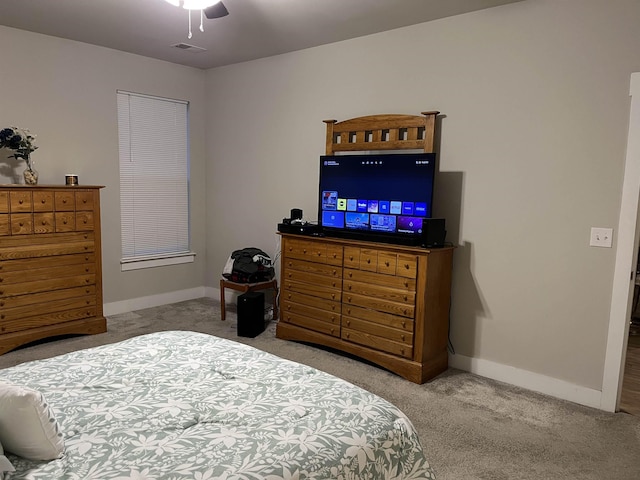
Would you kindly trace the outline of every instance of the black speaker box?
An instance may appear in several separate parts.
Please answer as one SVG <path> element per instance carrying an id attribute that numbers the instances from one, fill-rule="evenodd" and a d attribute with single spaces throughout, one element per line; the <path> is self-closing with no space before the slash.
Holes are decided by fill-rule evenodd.
<path id="1" fill-rule="evenodd" d="M 237 303 L 237 336 L 254 338 L 265 330 L 264 310 L 265 298 L 263 292 L 248 292 L 238 296 Z"/>
<path id="2" fill-rule="evenodd" d="M 444 246 L 446 234 L 445 225 L 445 219 L 441 218 L 427 218 L 423 219 L 422 230 L 422 246 L 430 248 L 440 247 Z"/>

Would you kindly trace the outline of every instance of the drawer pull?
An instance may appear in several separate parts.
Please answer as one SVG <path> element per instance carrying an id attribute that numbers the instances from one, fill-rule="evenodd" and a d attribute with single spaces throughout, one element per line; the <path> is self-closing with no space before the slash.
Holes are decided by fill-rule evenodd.
<path id="1" fill-rule="evenodd" d="M 408 301 L 408 297 L 406 294 L 404 297 L 405 302 L 406 301 Z"/>
<path id="2" fill-rule="evenodd" d="M 334 330 L 335 331 L 332 327 L 330 330 L 331 334 L 334 334 Z"/>
<path id="3" fill-rule="evenodd" d="M 82 201 L 83 204 L 86 204 L 87 202 L 86 198 L 85 200 L 84 198 Z"/>
<path id="4" fill-rule="evenodd" d="M 336 306 L 334 305 L 331 306 L 332 310 L 336 311 L 335 310 Z"/>
<path id="5" fill-rule="evenodd" d="M 288 266 L 291 267 L 292 267 L 292 262 L 288 262 Z"/>
<path id="6" fill-rule="evenodd" d="M 347 326 L 350 326 L 350 322 L 349 319 L 346 323 Z"/>
<path id="7" fill-rule="evenodd" d="M 292 251 L 292 247 L 289 247 L 289 251 L 291 252 Z"/>
<path id="8" fill-rule="evenodd" d="M 402 323 L 402 327 L 405 328 L 406 328 L 406 323 L 404 320 Z"/>
<path id="9" fill-rule="evenodd" d="M 3 314 L 1 314 L 0 317 L 0 319 L 5 319 L 5 315 Z"/>
<path id="10" fill-rule="evenodd" d="M 85 218 L 83 221 L 84 224 L 87 224 L 87 220 Z"/>
<path id="11" fill-rule="evenodd" d="M 402 335 L 401 337 L 402 341 L 405 341 L 405 335 Z"/>
<path id="12" fill-rule="evenodd" d="M 335 293 L 332 293 L 331 297 L 333 298 L 331 299 L 335 299 Z"/>
<path id="13" fill-rule="evenodd" d="M 405 350 L 403 347 L 401 350 L 401 354 L 404 355 L 405 354 Z"/>
<path id="14" fill-rule="evenodd" d="M 390 263 L 387 261 L 385 261 L 385 266 L 388 267 L 390 266 Z"/>
<path id="15" fill-rule="evenodd" d="M 305 249 L 303 249 L 303 253 L 306 254 L 307 252 L 307 250 Z"/>
<path id="16" fill-rule="evenodd" d="M 44 200 L 43 198 L 41 201 L 42 204 L 45 204 L 46 202 L 45 198 Z"/>
<path id="17" fill-rule="evenodd" d="M 345 337 L 348 339 L 349 337 L 350 339 L 350 333 L 346 333 Z"/>
<path id="18" fill-rule="evenodd" d="M 67 225 L 66 224 L 68 223 L 66 219 L 64 221 L 63 219 L 63 224 Z"/>
<path id="19" fill-rule="evenodd" d="M 338 272 L 334 269 L 332 273 L 333 273 L 334 277 L 337 273 Z"/>
<path id="20" fill-rule="evenodd" d="M 410 265 L 408 264 L 403 265 L 406 267 L 404 268 L 408 270 L 409 268 L 410 270 Z"/>
<path id="21" fill-rule="evenodd" d="M 42 225 L 46 225 L 46 221 L 44 219 L 42 222 Z"/>
<path id="22" fill-rule="evenodd" d="M 23 222 L 19 222 L 19 226 L 21 227 L 25 225 L 24 224 Z"/>
<path id="23" fill-rule="evenodd" d="M 352 289 L 352 285 L 348 285 L 348 290 L 351 290 Z"/>
<path id="24" fill-rule="evenodd" d="M 323 254 L 321 252 L 317 252 L 317 254 L 319 257 Z"/>
<path id="25" fill-rule="evenodd" d="M 409 286 L 408 282 L 405 281 L 404 284 L 404 285 L 407 289 Z"/>
<path id="26" fill-rule="evenodd" d="M 67 203 L 67 200 L 65 199 L 63 199 L 62 203 L 65 204 Z"/>
<path id="27" fill-rule="evenodd" d="M 90 279 L 86 278 L 88 279 L 85 279 L 86 284 L 87 283 L 90 283 Z"/>
<path id="28" fill-rule="evenodd" d="M 21 199 L 19 201 L 20 206 L 21 205 L 22 205 L 24 201 Z"/>
<path id="29" fill-rule="evenodd" d="M 408 314 L 408 310 L 406 308 L 404 311 L 403 309 L 403 312 L 406 316 Z"/>
<path id="30" fill-rule="evenodd" d="M 90 293 L 90 289 L 87 288 L 85 291 L 88 295 Z"/>
<path id="31" fill-rule="evenodd" d="M 290 278 L 292 277 L 292 273 L 290 271 L 288 274 L 289 279 Z"/>
<path id="32" fill-rule="evenodd" d="M 287 305 L 286 307 L 288 311 L 289 310 L 291 309 L 291 305 Z"/>
<path id="33" fill-rule="evenodd" d="M 350 256 L 349 259 L 351 261 L 353 261 L 354 258 L 352 257 L 354 256 Z"/>
<path id="34" fill-rule="evenodd" d="M 0 306 L 4 306 L 5 304 L 5 303 L 3 300 L 1 303 L 0 301 Z"/>
<path id="35" fill-rule="evenodd" d="M 292 298 L 291 294 L 288 294 L 288 298 L 291 299 Z"/>
<path id="36" fill-rule="evenodd" d="M 367 264 L 370 264 L 371 263 L 371 259 L 367 259 Z"/>

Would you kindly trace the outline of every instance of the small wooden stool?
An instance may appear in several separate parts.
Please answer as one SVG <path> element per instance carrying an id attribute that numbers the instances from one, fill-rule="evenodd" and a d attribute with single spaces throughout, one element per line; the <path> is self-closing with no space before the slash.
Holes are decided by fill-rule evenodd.
<path id="1" fill-rule="evenodd" d="M 221 297 L 220 301 L 221 305 L 221 320 L 224 321 L 226 316 L 225 309 L 225 288 L 229 288 L 234 290 L 243 292 L 243 293 L 268 289 L 274 289 L 273 316 L 273 320 L 277 319 L 278 311 L 277 301 L 278 293 L 278 288 L 277 281 L 275 278 L 269 281 L 253 283 L 238 283 L 223 279 L 220 280 L 220 293 Z"/>

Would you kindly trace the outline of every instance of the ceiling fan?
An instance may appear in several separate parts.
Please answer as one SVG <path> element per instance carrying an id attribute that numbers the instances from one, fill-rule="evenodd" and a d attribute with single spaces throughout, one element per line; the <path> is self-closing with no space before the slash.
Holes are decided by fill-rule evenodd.
<path id="1" fill-rule="evenodd" d="M 192 38 L 191 25 L 191 10 L 200 10 L 200 31 L 204 32 L 203 17 L 210 19 L 220 18 L 228 15 L 229 13 L 227 9 L 221 0 L 164 0 L 167 2 L 177 7 L 181 7 L 189 11 L 189 31 L 188 38 Z"/>

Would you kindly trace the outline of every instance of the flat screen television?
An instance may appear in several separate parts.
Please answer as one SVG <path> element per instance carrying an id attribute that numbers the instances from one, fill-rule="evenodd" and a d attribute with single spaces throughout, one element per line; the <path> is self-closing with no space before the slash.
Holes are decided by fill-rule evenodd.
<path id="1" fill-rule="evenodd" d="M 410 245 L 421 245 L 423 219 L 431 217 L 435 175 L 435 153 L 387 153 L 383 154 L 365 154 L 320 156 L 318 223 L 324 235 L 338 237 Z"/>

